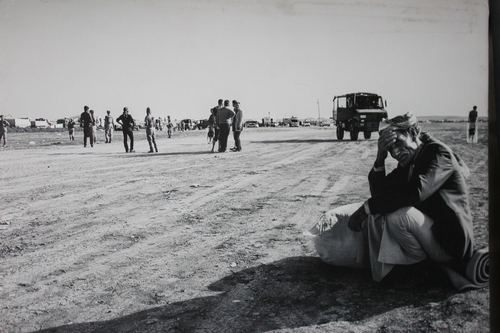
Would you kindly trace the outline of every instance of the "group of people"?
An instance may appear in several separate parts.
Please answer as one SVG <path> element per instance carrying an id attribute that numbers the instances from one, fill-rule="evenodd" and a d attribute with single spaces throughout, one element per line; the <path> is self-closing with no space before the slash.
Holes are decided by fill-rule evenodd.
<path id="1" fill-rule="evenodd" d="M 209 143 L 212 143 L 212 153 L 218 143 L 218 152 L 228 152 L 227 145 L 229 135 L 232 129 L 235 145 L 229 150 L 237 152 L 242 150 L 240 135 L 243 129 L 243 113 L 240 107 L 240 103 L 234 99 L 232 102 L 232 109 L 229 107 L 230 101 L 220 99 L 217 106 L 211 109 L 211 114 L 208 120 L 208 133 Z M 127 107 L 124 107 L 123 112 L 116 120 L 117 123 L 121 125 L 124 138 L 123 141 L 126 152 L 135 152 L 134 147 L 134 137 L 133 130 L 136 125 L 134 118 L 130 115 Z M 91 148 L 97 142 L 96 131 L 97 125 L 97 121 L 93 110 L 90 110 L 88 106 L 84 106 L 84 110 L 80 117 L 84 135 L 84 147 L 87 147 L 87 139 L 89 139 Z M 150 148 L 149 153 L 158 152 L 156 137 L 156 128 L 158 128 L 158 120 L 151 114 L 151 110 L 148 106 L 144 121 L 146 129 L 146 134 L 148 142 Z M 105 138 L 105 143 L 111 143 L 112 141 L 115 122 L 109 110 L 108 110 L 104 120 Z M 74 120 L 68 121 L 68 128 L 70 140 L 74 140 Z M 167 137 L 171 139 L 173 126 L 169 115 L 167 118 Z"/>
<path id="2" fill-rule="evenodd" d="M 213 153 L 215 149 L 215 146 L 218 142 L 218 152 L 228 152 L 227 145 L 230 132 L 233 131 L 234 145 L 230 150 L 234 152 L 240 152 L 242 149 L 240 136 L 243 129 L 243 112 L 240 108 L 240 103 L 236 100 L 231 101 L 233 109 L 229 108 L 230 101 L 219 99 L 218 101 L 218 105 L 211 109 L 211 114 L 208 120 L 208 132 L 207 136 L 212 144 L 211 152 Z"/>
<path id="3" fill-rule="evenodd" d="M 133 130 L 136 125 L 134 118 L 130 115 L 127 107 L 123 107 L 123 113 L 116 119 L 116 123 L 120 124 L 122 128 L 124 148 L 127 153 L 131 153 L 135 152 L 134 147 L 134 135 Z M 84 110 L 80 118 L 84 133 L 84 147 L 87 147 L 87 139 L 88 137 L 92 148 L 95 142 L 96 144 L 96 120 L 93 110 L 89 110 L 89 106 L 84 106 Z M 155 118 L 151 113 L 149 106 L 146 110 L 145 122 L 147 139 L 150 147 L 149 153 L 159 152 L 158 151 L 156 140 L 155 130 L 157 126 L 157 122 Z M 115 125 L 115 120 L 111 115 L 111 111 L 107 109 L 107 114 L 104 119 L 105 139 L 105 143 L 111 143 L 113 138 L 113 132 Z M 70 134 L 70 140 L 74 140 L 74 121 L 71 126 L 71 121 L 68 125 L 68 130 Z M 169 131 L 167 136 L 171 138 L 171 126 L 167 126 Z M 170 123 L 170 117 L 168 117 L 169 125 Z"/>

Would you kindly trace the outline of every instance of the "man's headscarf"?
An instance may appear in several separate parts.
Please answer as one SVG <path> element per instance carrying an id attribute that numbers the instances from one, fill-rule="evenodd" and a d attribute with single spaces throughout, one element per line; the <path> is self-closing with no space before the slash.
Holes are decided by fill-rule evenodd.
<path id="1" fill-rule="evenodd" d="M 384 119 L 380 122 L 379 127 L 379 132 L 386 130 L 393 130 L 406 131 L 410 133 L 414 137 L 418 136 L 420 132 L 420 128 L 416 117 L 411 111 L 403 115 L 400 115 L 390 119 Z"/>
<path id="2" fill-rule="evenodd" d="M 379 127 L 379 133 L 386 130 L 392 130 L 407 131 L 415 137 L 419 136 L 420 132 L 420 128 L 416 116 L 414 116 L 412 112 L 405 113 L 407 114 L 397 116 L 391 119 L 384 119 L 380 122 Z M 465 179 L 470 175 L 470 171 L 462 159 L 456 154 L 452 152 L 456 159 L 461 169 L 462 173 Z M 427 141 L 431 137 L 426 133 L 422 133 L 420 136 L 422 140 Z"/>

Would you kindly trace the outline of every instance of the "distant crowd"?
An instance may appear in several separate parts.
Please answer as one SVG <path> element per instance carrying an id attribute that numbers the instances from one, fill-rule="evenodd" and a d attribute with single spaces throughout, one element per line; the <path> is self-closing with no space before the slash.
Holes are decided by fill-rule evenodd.
<path id="1" fill-rule="evenodd" d="M 234 99 L 232 103 L 233 110 L 229 107 L 230 101 L 219 99 L 218 101 L 218 105 L 211 109 L 211 113 L 208 122 L 208 140 L 212 142 L 212 148 L 211 152 L 214 152 L 216 143 L 218 143 L 218 152 L 228 152 L 227 146 L 228 138 L 232 128 L 235 146 L 231 149 L 231 151 L 238 152 L 242 150 L 240 135 L 243 129 L 243 112 L 240 108 L 240 103 Z"/>
<path id="2" fill-rule="evenodd" d="M 240 136 L 243 129 L 243 113 L 239 106 L 239 102 L 235 100 L 232 101 L 232 110 L 229 106 L 229 100 L 223 101 L 221 98 L 216 106 L 210 110 L 210 115 L 207 122 L 208 126 L 207 137 L 208 143 L 212 144 L 211 152 L 214 152 L 216 144 L 218 144 L 217 152 L 228 152 L 227 145 L 229 135 L 232 128 L 235 145 L 229 150 L 237 152 L 242 151 Z M 87 141 L 92 148 L 97 141 L 97 127 L 102 126 L 102 122 L 88 106 L 84 106 L 84 110 L 80 116 L 80 125 L 83 129 L 84 135 L 83 139 L 84 147 L 87 147 Z M 123 133 L 123 142 L 126 153 L 134 153 L 134 135 L 133 130 L 137 127 L 135 119 L 131 116 L 127 107 L 123 107 L 123 113 L 116 119 L 116 123 L 120 125 Z M 150 149 L 149 153 L 158 152 L 156 137 L 156 130 L 162 130 L 162 124 L 161 120 L 153 116 L 149 107 L 146 110 L 144 121 L 146 129 L 146 134 Z M 104 119 L 105 143 L 111 143 L 113 139 L 113 134 L 116 124 L 110 110 L 107 110 L 107 114 Z M 166 121 L 166 125 L 168 138 L 172 138 L 172 131 L 176 129 L 184 131 L 186 123 L 180 122 L 176 127 L 172 122 L 169 115 Z M 74 119 L 68 119 L 66 125 L 68 129 L 70 140 L 74 140 L 74 133 L 76 124 Z"/>
<path id="3" fill-rule="evenodd" d="M 99 122 L 92 109 L 91 111 L 88 106 L 84 106 L 84 110 L 80 116 L 80 125 L 83 129 L 84 135 L 84 147 L 87 147 L 87 140 L 92 148 L 97 141 L 96 133 Z M 137 126 L 134 118 L 130 115 L 127 107 L 124 107 L 123 112 L 116 120 L 117 124 L 121 125 L 123 136 L 123 141 L 126 153 L 131 153 L 135 152 L 134 147 L 134 136 L 133 131 Z M 161 130 L 161 121 L 153 116 L 149 107 L 146 110 L 146 115 L 144 120 L 147 138 L 150 148 L 149 153 L 158 152 L 155 130 L 160 126 Z M 111 143 L 113 138 L 113 132 L 116 125 L 110 110 L 107 110 L 107 114 L 104 119 L 105 143 Z M 75 122 L 71 118 L 67 124 L 70 140 L 74 140 L 74 132 Z M 171 138 L 173 125 L 168 115 L 166 124 L 168 137 Z"/>

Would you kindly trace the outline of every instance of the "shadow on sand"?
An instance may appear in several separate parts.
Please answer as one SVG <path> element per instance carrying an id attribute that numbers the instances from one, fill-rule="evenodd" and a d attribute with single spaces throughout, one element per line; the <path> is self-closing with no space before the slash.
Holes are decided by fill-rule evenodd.
<path id="1" fill-rule="evenodd" d="M 141 157 L 146 157 L 151 158 L 165 156 L 186 155 L 212 155 L 221 154 L 219 153 L 212 153 L 208 150 L 206 151 L 197 151 L 175 152 L 161 152 L 153 153 L 143 152 L 127 153 L 123 152 L 123 157 L 128 158 Z"/>
<path id="2" fill-rule="evenodd" d="M 253 141 L 249 141 L 252 143 L 256 143 L 256 144 L 260 143 L 265 144 L 271 144 L 292 143 L 308 143 L 312 144 L 317 143 L 333 143 L 331 142 L 343 143 L 356 142 L 360 143 L 364 141 L 371 141 L 369 140 L 360 140 L 356 141 L 346 140 L 338 140 L 335 138 L 331 138 L 333 139 L 299 139 L 277 140 L 271 140 Z"/>
<path id="3" fill-rule="evenodd" d="M 263 332 L 275 329 L 293 328 L 338 321 L 358 321 L 402 307 L 413 306 L 417 307 L 444 299 L 455 293 L 446 275 L 430 263 L 426 263 L 394 269 L 380 284 L 372 280 L 369 271 L 335 267 L 325 264 L 317 257 L 293 257 L 238 271 L 210 285 L 208 289 L 219 293 L 213 296 L 204 297 L 168 304 L 167 300 L 157 299 L 163 305 L 107 321 L 74 324 L 42 330 L 41 332 L 248 332 Z"/>

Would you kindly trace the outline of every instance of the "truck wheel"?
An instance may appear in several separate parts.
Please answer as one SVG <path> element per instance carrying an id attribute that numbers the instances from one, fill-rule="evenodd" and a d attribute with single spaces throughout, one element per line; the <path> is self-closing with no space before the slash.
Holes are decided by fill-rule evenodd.
<path id="1" fill-rule="evenodd" d="M 364 134 L 364 138 L 366 139 L 370 139 L 371 137 L 371 132 L 367 131 L 365 131 Z"/>
<path id="2" fill-rule="evenodd" d="M 358 140 L 358 138 L 359 130 L 355 129 L 352 129 L 352 131 L 350 133 L 351 140 L 354 141 Z"/>
<path id="3" fill-rule="evenodd" d="M 337 125 L 336 132 L 337 138 L 339 141 L 343 140 L 344 134 L 344 129 L 339 125 L 338 127 Z"/>

